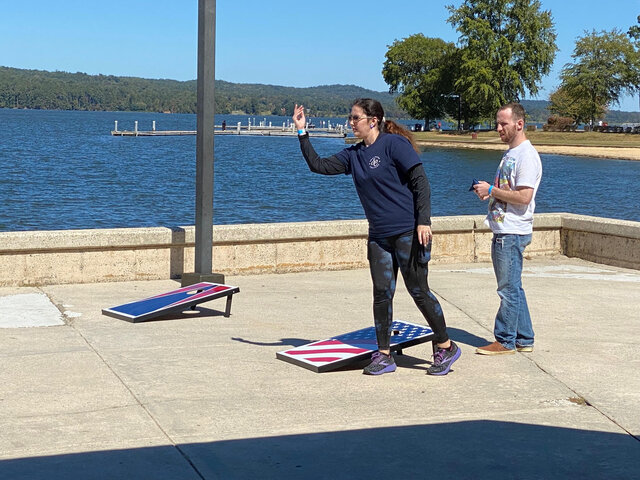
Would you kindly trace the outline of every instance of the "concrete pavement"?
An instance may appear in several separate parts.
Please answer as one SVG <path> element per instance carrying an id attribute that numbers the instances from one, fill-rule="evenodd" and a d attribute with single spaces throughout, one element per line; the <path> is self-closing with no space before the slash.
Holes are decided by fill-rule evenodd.
<path id="1" fill-rule="evenodd" d="M 45 295 L 62 315 L 63 326 L 18 326 L 10 312 L 0 309 L 0 389 L 0 478 L 5 479 L 354 479 L 374 477 L 424 478 L 437 475 L 461 479 L 640 478 L 640 272 L 560 256 L 526 261 L 524 282 L 536 330 L 535 352 L 498 357 L 476 356 L 474 349 L 492 340 L 493 318 L 499 304 L 490 263 L 433 265 L 429 284 L 442 302 L 450 333 L 464 353 L 446 377 L 425 376 L 431 352 L 429 343 L 408 348 L 397 360 L 398 372 L 380 377 L 363 376 L 359 365 L 320 375 L 274 358 L 277 351 L 372 325 L 369 271 L 359 270 L 226 277 L 226 283 L 239 286 L 229 319 L 223 316 L 224 298 L 201 305 L 199 312 L 134 324 L 101 315 L 101 309 L 178 288 L 172 280 L 12 288 L 0 288 L 0 306 Z M 400 281 L 395 300 L 395 319 L 424 323 Z"/>

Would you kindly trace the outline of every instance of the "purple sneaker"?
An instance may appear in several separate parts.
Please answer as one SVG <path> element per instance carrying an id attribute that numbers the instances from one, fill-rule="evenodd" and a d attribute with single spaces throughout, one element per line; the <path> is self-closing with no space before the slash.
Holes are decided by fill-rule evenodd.
<path id="1" fill-rule="evenodd" d="M 364 368 L 363 374 L 370 375 L 379 375 L 396 371 L 396 364 L 392 356 L 388 356 L 379 352 L 374 352 L 371 357 L 372 359 L 371 363 Z"/>
<path id="2" fill-rule="evenodd" d="M 461 352 L 457 345 L 451 340 L 451 351 L 443 348 L 439 348 L 434 355 L 433 365 L 427 369 L 427 374 L 432 375 L 446 375 L 449 371 L 452 364 L 461 356 Z"/>

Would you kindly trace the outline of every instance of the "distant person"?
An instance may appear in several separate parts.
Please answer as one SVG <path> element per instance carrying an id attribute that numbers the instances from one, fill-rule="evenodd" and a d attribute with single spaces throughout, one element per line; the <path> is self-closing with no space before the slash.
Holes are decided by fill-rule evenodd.
<path id="1" fill-rule="evenodd" d="M 348 174 L 352 177 L 369 224 L 368 256 L 373 286 L 373 311 L 378 350 L 372 356 L 371 363 L 364 368 L 363 374 L 376 375 L 394 372 L 397 367 L 389 349 L 393 315 L 393 300 L 398 270 L 402 273 L 407 289 L 435 335 L 437 347 L 433 363 L 426 371 L 431 375 L 446 375 L 461 353 L 457 345 L 448 337 L 442 308 L 428 286 L 428 262 L 430 258 L 432 236 L 431 223 L 430 186 L 410 132 L 394 122 L 385 120 L 383 108 L 377 100 L 356 99 L 352 106 L 349 122 L 355 136 L 363 140 L 327 158 L 320 158 L 312 146 L 305 128 L 304 106 L 295 106 L 293 120 L 297 129 L 302 153 L 311 171 L 326 175 Z"/>
<path id="2" fill-rule="evenodd" d="M 491 229 L 493 233 L 491 256 L 498 287 L 497 291 L 501 300 L 499 309 L 495 318 L 494 333 L 496 341 L 488 345 L 476 349 L 476 353 L 486 355 L 499 355 L 533 351 L 534 335 L 531 318 L 521 280 L 524 249 L 531 243 L 535 196 L 543 173 L 539 155 L 525 135 L 525 110 L 519 103 L 509 103 L 498 110 L 496 119 L 497 129 L 501 140 L 510 147 L 503 155 L 492 184 L 482 181 L 474 186 L 475 192 L 481 200 L 489 200 L 488 213 L 485 222 Z"/>
<path id="3" fill-rule="evenodd" d="M 225 131 L 226 129 L 226 122 L 224 119 L 222 122 L 222 131 Z"/>

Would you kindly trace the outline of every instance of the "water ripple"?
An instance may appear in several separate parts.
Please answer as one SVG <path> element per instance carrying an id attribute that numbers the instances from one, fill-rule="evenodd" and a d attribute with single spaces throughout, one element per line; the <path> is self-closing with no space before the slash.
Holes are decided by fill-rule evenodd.
<path id="1" fill-rule="evenodd" d="M 117 119 L 120 129 L 133 129 L 133 122 L 138 119 L 140 130 L 150 129 L 154 119 L 159 130 L 195 130 L 195 116 L 121 112 L 67 112 L 0 109 L 0 127 L 5 134 L 0 149 L 2 172 L 0 179 L 0 231 L 193 225 L 195 213 L 195 136 L 169 137 L 112 137 L 109 133 Z M 327 177 L 310 173 L 300 153 L 297 138 L 241 136 L 216 136 L 214 175 L 214 224 L 287 222 L 365 218 L 350 177 L 342 175 Z M 640 196 L 636 186 L 640 184 L 640 162 L 633 162 L 550 155 L 542 155 L 544 175 L 537 199 L 537 212 L 567 212 L 640 221 Z M 485 213 L 487 207 L 467 190 L 472 178 L 491 179 L 499 160 L 497 152 L 444 149 L 427 149 L 422 157 L 432 188 L 432 214 L 436 216 Z M 320 155 L 329 155 L 345 147 L 342 139 L 312 139 Z M 230 126 L 241 120 L 246 125 L 246 117 L 221 116 Z M 273 117 L 274 124 L 282 124 L 283 117 Z"/>

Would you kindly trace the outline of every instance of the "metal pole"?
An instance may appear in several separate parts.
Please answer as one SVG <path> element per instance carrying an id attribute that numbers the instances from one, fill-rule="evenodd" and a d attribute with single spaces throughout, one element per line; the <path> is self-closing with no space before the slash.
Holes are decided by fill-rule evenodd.
<path id="1" fill-rule="evenodd" d="M 197 127 L 196 150 L 196 215 L 195 232 L 196 236 L 195 257 L 195 272 L 209 275 L 212 271 L 212 248 L 214 157 L 214 115 L 215 111 L 214 94 L 215 66 L 215 0 L 198 0 L 198 61 L 197 84 Z"/>
<path id="2" fill-rule="evenodd" d="M 214 158 L 214 118 L 215 110 L 214 93 L 215 71 L 215 34 L 216 4 L 215 0 L 198 0 L 198 53 L 197 82 L 197 124 L 196 147 L 196 207 L 195 230 L 195 273 L 183 275 L 182 284 L 186 285 L 200 281 L 224 282 L 224 276 L 217 274 L 212 274 L 213 212 Z"/>

